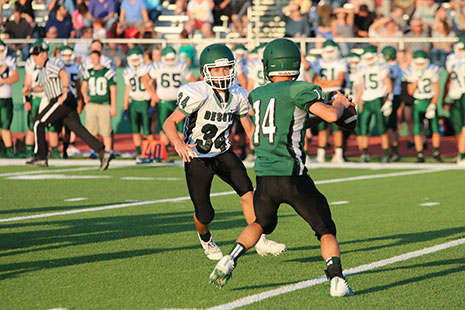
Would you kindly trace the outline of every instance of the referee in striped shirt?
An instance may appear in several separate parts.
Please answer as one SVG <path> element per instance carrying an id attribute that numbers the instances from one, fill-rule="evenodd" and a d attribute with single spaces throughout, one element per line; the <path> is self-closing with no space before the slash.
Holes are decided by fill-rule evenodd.
<path id="1" fill-rule="evenodd" d="M 69 89 L 69 78 L 68 74 L 64 69 L 64 63 L 57 58 L 49 59 L 46 48 L 41 44 L 36 44 L 32 48 L 30 53 L 35 63 L 41 70 L 38 77 L 38 84 L 42 86 L 49 103 L 38 115 L 35 120 L 34 125 L 35 149 L 34 147 L 35 158 L 25 163 L 29 165 L 45 167 L 48 166 L 47 158 L 48 148 L 45 136 L 45 129 L 50 124 L 60 120 L 97 153 L 99 154 L 100 162 L 100 170 L 106 170 L 112 157 L 111 152 L 105 152 L 103 144 L 88 132 L 86 128 L 82 126 L 77 111 L 77 101 Z"/>

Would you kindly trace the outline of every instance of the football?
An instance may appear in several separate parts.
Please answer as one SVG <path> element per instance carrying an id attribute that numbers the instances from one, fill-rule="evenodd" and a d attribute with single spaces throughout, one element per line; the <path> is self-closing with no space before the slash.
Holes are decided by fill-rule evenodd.
<path id="1" fill-rule="evenodd" d="M 334 123 L 337 125 L 341 128 L 345 130 L 351 131 L 355 129 L 357 121 L 357 112 L 354 106 L 349 106 L 351 107 L 346 108 L 343 113 L 342 116 Z"/>

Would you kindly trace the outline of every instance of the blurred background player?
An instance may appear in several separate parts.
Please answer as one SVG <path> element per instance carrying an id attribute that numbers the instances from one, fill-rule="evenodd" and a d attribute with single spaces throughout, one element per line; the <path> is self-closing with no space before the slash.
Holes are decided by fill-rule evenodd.
<path id="1" fill-rule="evenodd" d="M 408 83 L 408 93 L 414 97 L 413 117 L 414 135 L 415 146 L 417 153 L 417 163 L 424 163 L 425 161 L 423 152 L 424 148 L 422 134 L 423 124 L 426 117 L 428 124 L 429 129 L 432 133 L 433 159 L 436 162 L 443 162 L 441 158 L 439 149 L 440 145 L 440 137 L 439 124 L 436 105 L 439 95 L 439 90 L 440 67 L 430 63 L 428 56 L 423 50 L 414 52 L 413 57 L 412 64 L 404 73 L 405 79 Z"/>
<path id="2" fill-rule="evenodd" d="M 6 152 L 5 156 L 8 158 L 14 158 L 15 156 L 13 145 L 11 130 L 10 130 L 13 117 L 12 85 L 19 81 L 19 75 L 16 66 L 16 62 L 14 58 L 10 56 L 7 56 L 8 49 L 6 44 L 0 40 L 0 123 L 2 139 L 6 148 Z"/>
<path id="3" fill-rule="evenodd" d="M 128 51 L 127 58 L 128 65 L 123 72 L 123 76 L 125 83 L 125 89 L 123 107 L 123 115 L 125 119 L 129 119 L 131 126 L 133 140 L 136 150 L 138 163 L 150 162 L 150 159 L 142 159 L 140 156 L 142 152 L 141 146 L 143 137 L 153 141 L 153 136 L 151 132 L 151 121 L 155 111 L 154 102 L 151 106 L 151 96 L 140 79 L 149 72 L 150 66 L 144 63 L 142 48 L 134 47 Z"/>
<path id="4" fill-rule="evenodd" d="M 246 47 L 242 44 L 237 44 L 233 49 L 233 53 L 237 62 L 237 76 L 236 80 L 239 84 L 243 88 L 247 89 L 247 63 L 248 51 Z"/>
<path id="5" fill-rule="evenodd" d="M 392 102 L 393 98 L 392 87 L 392 83 L 389 71 L 389 66 L 385 63 L 378 62 L 377 49 L 375 46 L 369 46 L 364 49 L 362 56 L 362 63 L 357 69 L 357 77 L 360 82 L 357 92 L 357 100 L 359 116 L 358 118 L 359 126 L 359 147 L 362 152 L 360 162 L 369 162 L 370 160 L 368 153 L 370 122 L 373 116 L 375 117 L 377 134 L 381 135 L 381 145 L 383 152 L 382 162 L 386 163 L 390 161 L 388 155 L 389 142 L 384 119 L 383 111 L 392 109 Z"/>
<path id="6" fill-rule="evenodd" d="M 93 50 L 90 54 L 90 59 L 92 64 L 92 68 L 85 70 L 83 74 L 82 93 L 85 104 L 86 118 L 86 127 L 90 133 L 94 136 L 100 135 L 103 139 L 105 147 L 105 151 L 112 152 L 112 127 L 111 118 L 116 116 L 116 72 L 101 65 L 100 59 L 101 55 L 99 51 Z"/>
<path id="7" fill-rule="evenodd" d="M 194 75 L 190 72 L 186 62 L 178 61 L 176 51 L 173 47 L 167 46 L 162 51 L 162 58 L 160 62 L 153 63 L 147 74 L 148 78 L 153 79 L 156 86 L 155 90 L 156 96 L 160 100 L 157 104 L 158 120 L 158 126 L 160 126 L 160 140 L 167 145 L 169 144 L 169 140 L 163 128 L 161 128 L 166 119 L 176 110 L 176 97 L 178 90 L 183 84 L 186 79 L 189 82 L 194 82 L 197 80 Z M 177 126 L 178 134 L 181 138 L 183 135 L 183 123 L 178 123 Z"/>
<path id="8" fill-rule="evenodd" d="M 359 86 L 359 80 L 357 77 L 357 68 L 360 63 L 361 59 L 359 55 L 353 52 L 348 53 L 345 58 L 347 65 L 347 70 L 345 80 L 345 84 L 344 94 L 355 100 L 357 91 Z M 343 132 L 343 148 L 344 152 L 347 148 L 347 144 L 350 136 L 353 133 L 355 134 L 358 142 L 359 137 L 358 133 L 359 129 L 359 122 L 357 122 L 356 128 L 354 132 L 350 132 L 345 130 Z M 344 158 L 346 160 L 345 155 Z"/>
<path id="9" fill-rule="evenodd" d="M 384 60 L 389 66 L 390 77 L 392 82 L 392 97 L 388 93 L 388 97 L 392 98 L 392 108 L 387 107 L 382 111 L 386 119 L 386 129 L 388 133 L 389 140 L 391 148 L 391 155 L 389 159 L 390 162 L 396 162 L 400 160 L 399 151 L 399 139 L 397 119 L 397 110 L 400 108 L 401 98 L 402 70 L 397 63 L 397 53 L 395 48 L 391 46 L 387 46 L 382 49 L 382 53 Z"/>
<path id="10" fill-rule="evenodd" d="M 313 84 L 319 85 L 323 90 L 327 94 L 334 91 L 342 91 L 344 87 L 345 76 L 347 71 L 347 63 L 342 57 L 341 59 L 338 45 L 333 40 L 326 40 L 323 44 L 323 50 L 321 58 L 317 59 L 313 65 L 312 70 L 314 71 Z M 331 129 L 327 122 L 323 122 L 318 125 L 318 146 L 316 162 L 322 163 L 325 162 L 325 152 L 328 141 L 328 133 Z M 343 150 L 343 134 L 341 129 L 337 125 L 333 124 L 331 125 L 333 134 L 335 152 L 331 161 L 335 163 L 344 163 Z"/>

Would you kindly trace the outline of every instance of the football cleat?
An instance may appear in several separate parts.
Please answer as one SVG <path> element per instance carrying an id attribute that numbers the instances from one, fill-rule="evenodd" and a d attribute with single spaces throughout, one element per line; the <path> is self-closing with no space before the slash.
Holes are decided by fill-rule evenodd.
<path id="1" fill-rule="evenodd" d="M 400 160 L 400 156 L 397 154 L 393 154 L 390 158 L 390 162 L 399 162 Z"/>
<path id="2" fill-rule="evenodd" d="M 438 163 L 442 163 L 444 162 L 439 154 L 438 155 L 434 155 L 433 158 L 434 162 Z"/>
<path id="3" fill-rule="evenodd" d="M 227 255 L 221 258 L 221 259 L 217 264 L 211 273 L 209 278 L 209 282 L 215 285 L 219 288 L 222 288 L 228 281 L 231 276 L 232 272 L 233 271 L 235 266 L 235 262 L 234 261 L 230 255 Z"/>
<path id="4" fill-rule="evenodd" d="M 342 297 L 353 296 L 356 292 L 350 288 L 348 284 L 346 279 L 336 276 L 337 277 L 333 277 L 330 281 L 330 295 L 333 297 Z"/>
<path id="5" fill-rule="evenodd" d="M 136 164 L 148 164 L 153 162 L 154 161 L 150 158 L 147 158 L 137 157 L 136 162 Z"/>
<path id="6" fill-rule="evenodd" d="M 256 252 L 261 256 L 265 256 L 269 254 L 276 256 L 280 254 L 285 251 L 287 249 L 285 244 L 278 243 L 274 241 L 270 240 L 269 241 L 263 233 L 255 246 Z"/>
<path id="7" fill-rule="evenodd" d="M 98 168 L 102 171 L 106 170 L 108 167 L 110 162 L 113 158 L 113 152 L 111 151 L 106 151 L 103 156 L 100 160 L 100 168 Z"/>
<path id="8" fill-rule="evenodd" d="M 331 160 L 332 164 L 333 163 L 341 164 L 346 162 L 345 161 L 342 155 L 341 156 L 337 155 L 339 156 L 334 155 Z"/>
<path id="9" fill-rule="evenodd" d="M 46 160 L 32 159 L 28 161 L 26 161 L 26 165 L 30 166 L 43 167 L 48 167 L 48 161 Z"/>
<path id="10" fill-rule="evenodd" d="M 360 158 L 359 162 L 363 163 L 367 163 L 370 162 L 370 158 L 369 155 L 365 154 L 362 154 Z"/>
<path id="11" fill-rule="evenodd" d="M 208 259 L 213 260 L 220 260 L 223 256 L 221 249 L 218 247 L 212 237 L 210 239 L 207 243 L 201 239 L 199 233 L 198 235 L 199 239 L 204 250 L 204 252 Z"/>
<path id="12" fill-rule="evenodd" d="M 417 163 L 424 163 L 425 161 L 424 157 L 422 156 L 417 156 L 416 164 Z"/>

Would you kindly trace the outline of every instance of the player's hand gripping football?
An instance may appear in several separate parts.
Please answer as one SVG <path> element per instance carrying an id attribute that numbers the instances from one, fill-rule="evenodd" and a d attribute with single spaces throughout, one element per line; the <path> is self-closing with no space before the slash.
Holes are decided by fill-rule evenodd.
<path id="1" fill-rule="evenodd" d="M 347 108 L 351 106 L 355 106 L 356 105 L 352 102 L 352 98 L 349 97 L 342 94 L 342 93 L 338 91 L 334 94 L 332 94 L 332 98 L 330 98 L 332 106 L 342 105 L 345 108 Z"/>

